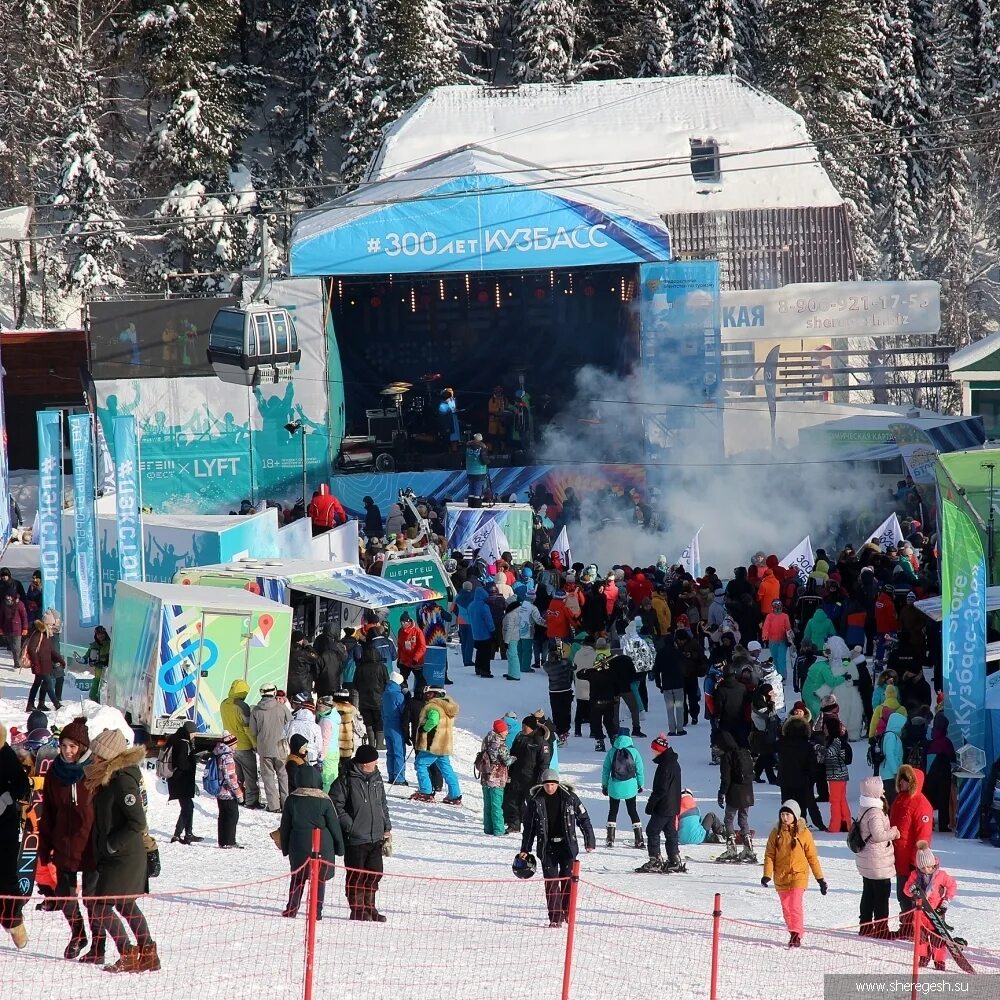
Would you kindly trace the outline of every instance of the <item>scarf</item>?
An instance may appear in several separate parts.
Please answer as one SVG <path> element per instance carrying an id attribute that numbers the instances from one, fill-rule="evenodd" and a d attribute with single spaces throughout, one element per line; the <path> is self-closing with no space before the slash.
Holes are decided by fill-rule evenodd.
<path id="1" fill-rule="evenodd" d="M 55 758 L 51 768 L 52 774 L 62 783 L 71 786 L 79 782 L 84 776 L 86 768 L 90 761 L 90 751 L 86 750 L 75 762 L 66 761 L 61 754 Z"/>

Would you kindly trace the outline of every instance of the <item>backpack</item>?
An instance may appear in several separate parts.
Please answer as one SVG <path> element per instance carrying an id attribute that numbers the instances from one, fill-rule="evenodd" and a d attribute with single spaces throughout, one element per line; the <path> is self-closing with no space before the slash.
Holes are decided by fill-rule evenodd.
<path id="1" fill-rule="evenodd" d="M 481 747 L 474 760 L 473 767 L 473 773 L 475 777 L 481 781 L 489 776 L 492 769 L 492 765 L 486 747 L 485 737 Z"/>
<path id="2" fill-rule="evenodd" d="M 611 775 L 612 778 L 619 781 L 624 781 L 636 778 L 637 774 L 635 762 L 627 746 L 616 749 L 612 760 Z"/>
<path id="3" fill-rule="evenodd" d="M 218 795 L 222 788 L 222 778 L 219 769 L 218 758 L 213 754 L 206 763 L 202 779 L 202 787 L 205 793 L 213 797 Z"/>
<path id="4" fill-rule="evenodd" d="M 868 763 L 874 768 L 877 773 L 886 758 L 883 745 L 885 733 L 883 732 L 870 739 L 867 757 Z"/>
<path id="5" fill-rule="evenodd" d="M 867 844 L 870 838 L 863 837 L 860 830 L 860 822 L 869 810 L 866 809 L 864 813 L 854 819 L 846 840 L 847 845 L 853 854 L 860 854 Z"/>
<path id="6" fill-rule="evenodd" d="M 173 775 L 175 771 L 173 760 L 173 748 L 172 744 L 168 743 L 160 751 L 156 760 L 155 771 L 156 777 L 164 781 L 168 781 Z"/>

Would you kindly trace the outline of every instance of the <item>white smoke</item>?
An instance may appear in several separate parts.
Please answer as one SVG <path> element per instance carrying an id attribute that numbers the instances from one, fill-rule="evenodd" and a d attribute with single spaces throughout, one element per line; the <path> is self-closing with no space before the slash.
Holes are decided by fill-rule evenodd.
<path id="1" fill-rule="evenodd" d="M 761 424 L 754 448 L 726 458 L 715 404 L 700 405 L 675 387 L 657 384 L 641 371 L 624 378 L 590 366 L 577 372 L 575 399 L 544 432 L 539 462 L 559 465 L 595 462 L 643 465 L 647 484 L 639 490 L 660 524 L 657 533 L 642 531 L 631 520 L 631 508 L 621 504 L 619 520 L 607 521 L 608 509 L 597 494 L 579 491 L 584 521 L 570 530 L 574 559 L 605 568 L 615 563 L 651 565 L 661 553 L 674 564 L 699 528 L 702 566 L 715 566 L 724 579 L 759 549 L 782 558 L 808 533 L 815 548 L 825 547 L 832 558 L 847 541 L 857 545 L 885 517 L 887 490 L 873 474 L 824 454 L 771 443 L 766 409 L 738 398 L 729 400 L 725 420 Z M 644 423 L 663 446 L 649 453 L 644 442 Z M 797 406 L 817 410 L 821 403 L 778 402 L 779 410 Z"/>

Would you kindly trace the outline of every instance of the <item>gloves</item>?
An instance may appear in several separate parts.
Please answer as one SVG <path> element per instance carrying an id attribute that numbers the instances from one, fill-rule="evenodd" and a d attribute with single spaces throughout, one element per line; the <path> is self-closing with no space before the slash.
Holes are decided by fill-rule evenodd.
<path id="1" fill-rule="evenodd" d="M 608 793 L 608 791 L 607 787 L 602 787 L 602 795 L 606 797 L 607 797 Z"/>
<path id="2" fill-rule="evenodd" d="M 766 888 L 770 883 L 771 879 L 766 876 L 762 876 L 760 882 L 762 886 Z"/>
<path id="3" fill-rule="evenodd" d="M 725 808 L 725 797 L 724 793 L 720 791 L 717 798 L 718 806 L 721 808 Z"/>
<path id="4" fill-rule="evenodd" d="M 826 880 L 821 878 L 817 880 L 821 895 L 826 897 L 828 890 L 828 885 Z"/>
<path id="5" fill-rule="evenodd" d="M 393 847 L 391 831 L 385 834 L 383 840 L 383 855 L 387 857 L 391 857 L 393 852 Z"/>

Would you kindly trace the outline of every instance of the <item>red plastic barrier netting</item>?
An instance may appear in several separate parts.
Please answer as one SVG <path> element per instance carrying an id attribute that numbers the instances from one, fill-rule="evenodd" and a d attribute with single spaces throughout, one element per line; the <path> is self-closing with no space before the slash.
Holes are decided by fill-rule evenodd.
<path id="1" fill-rule="evenodd" d="M 582 879 L 579 886 L 571 987 L 572 1000 L 606 1000 L 610 997 L 627 997 L 631 1000 L 659 1000 L 668 995 L 703 998 L 709 997 L 712 936 L 712 913 L 687 910 L 624 894 Z M 664 883 L 670 877 L 648 876 L 651 884 Z"/>
<path id="2" fill-rule="evenodd" d="M 501 996 L 506 1000 L 556 1000 L 560 998 L 567 929 L 549 928 L 541 873 L 530 879 L 472 880 L 383 875 L 375 899 L 376 908 L 388 918 L 384 924 L 348 920 L 345 870 L 338 866 L 333 880 L 327 882 L 323 921 L 318 924 L 315 968 L 316 998 L 327 997 L 320 984 L 336 984 L 336 995 L 376 1000 L 479 1000 Z"/>
<path id="3" fill-rule="evenodd" d="M 288 877 L 236 886 L 146 895 L 137 899 L 158 950 L 162 970 L 139 975 L 109 974 L 101 968 L 63 959 L 63 952 L 70 938 L 69 926 L 62 913 L 45 910 L 38 895 L 29 899 L 22 912 L 29 935 L 28 946 L 18 952 L 5 931 L 0 930 L 0 997 L 22 996 L 34 1000 L 141 1000 L 235 1000 L 252 995 L 274 1000 L 300 1000 L 303 994 L 305 925 L 302 917 L 297 921 L 282 918 L 280 914 L 287 901 Z M 106 962 L 111 965 L 118 953 L 109 941 Z M 14 992 L 10 984 L 21 984 Z"/>

